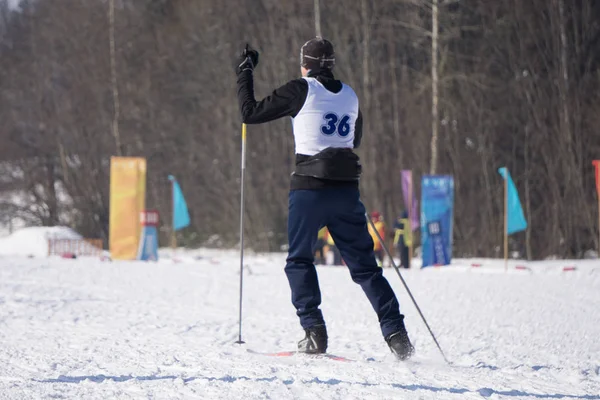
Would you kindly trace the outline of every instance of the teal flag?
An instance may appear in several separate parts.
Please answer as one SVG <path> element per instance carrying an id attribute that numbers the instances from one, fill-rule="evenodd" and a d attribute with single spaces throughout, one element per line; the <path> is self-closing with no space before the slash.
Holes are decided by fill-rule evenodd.
<path id="1" fill-rule="evenodd" d="M 506 180 L 508 180 L 507 207 L 508 216 L 507 233 L 509 235 L 527 229 L 527 222 L 524 215 L 518 193 L 510 174 L 507 168 L 503 167 L 498 169 L 499 174 Z"/>
<path id="2" fill-rule="evenodd" d="M 172 195 L 173 197 L 173 222 L 172 226 L 175 231 L 182 229 L 190 225 L 190 218 L 186 202 L 183 195 L 182 191 L 176 179 L 171 175 L 169 175 L 169 180 L 172 181 L 173 187 Z"/>

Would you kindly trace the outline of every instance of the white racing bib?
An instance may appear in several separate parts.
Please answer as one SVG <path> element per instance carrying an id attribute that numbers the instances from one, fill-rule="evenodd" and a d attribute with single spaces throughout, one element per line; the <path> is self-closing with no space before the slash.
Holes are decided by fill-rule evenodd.
<path id="1" fill-rule="evenodd" d="M 295 153 L 312 156 L 329 147 L 336 148 L 353 148 L 355 124 L 358 114 L 359 105 L 357 96 L 351 87 L 345 84 L 338 93 L 333 93 L 327 90 L 317 79 L 304 77 L 308 84 L 308 94 L 302 109 L 292 121 L 295 140 Z"/>

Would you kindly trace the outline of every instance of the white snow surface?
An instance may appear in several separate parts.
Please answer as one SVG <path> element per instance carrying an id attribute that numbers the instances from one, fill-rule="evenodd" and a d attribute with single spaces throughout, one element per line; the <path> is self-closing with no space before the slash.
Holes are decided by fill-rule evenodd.
<path id="1" fill-rule="evenodd" d="M 0 238 L 0 256 L 5 255 L 12 255 L 45 257 L 48 253 L 48 239 L 69 239 L 74 240 L 83 238 L 80 234 L 68 227 L 57 226 L 55 227 L 29 227 L 20 229 L 6 237 Z"/>
<path id="2" fill-rule="evenodd" d="M 283 270 L 285 254 L 248 254 L 244 277 L 243 346 L 234 343 L 238 338 L 239 259 L 236 252 L 203 250 L 178 255 L 179 262 L 163 258 L 159 263 L 129 262 L 105 262 L 90 258 L 68 259 L 0 256 L 0 399 L 483 399 L 600 399 L 600 266 L 598 261 L 554 261 L 525 264 L 529 270 L 516 270 L 512 261 L 507 273 L 501 260 L 457 260 L 452 267 L 402 271 L 451 364 L 444 362 L 393 268 L 383 271 L 398 295 L 409 333 L 418 353 L 405 363 L 394 360 L 381 336 L 377 319 L 360 287 L 352 282 L 345 267 L 318 267 L 323 299 L 322 308 L 328 325 L 330 353 L 355 360 L 350 362 L 300 356 L 278 358 L 248 353 L 247 349 L 269 352 L 292 350 L 303 335 L 291 304 L 288 284 Z M 568 264 L 578 267 L 575 271 L 562 271 Z"/>

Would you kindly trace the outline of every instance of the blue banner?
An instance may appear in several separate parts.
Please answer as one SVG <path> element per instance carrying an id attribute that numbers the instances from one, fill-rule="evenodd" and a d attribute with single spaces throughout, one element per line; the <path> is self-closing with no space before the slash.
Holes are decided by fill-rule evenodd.
<path id="1" fill-rule="evenodd" d="M 173 222 L 172 226 L 175 231 L 182 229 L 190 225 L 190 218 L 186 202 L 179 184 L 173 176 L 169 174 L 169 180 L 173 181 L 172 182 L 173 188 L 172 198 L 173 204 Z"/>
<path id="2" fill-rule="evenodd" d="M 426 175 L 422 177 L 421 224 L 423 267 L 439 265 L 449 265 L 452 257 L 453 206 L 454 200 L 454 183 L 452 176 Z"/>
<path id="3" fill-rule="evenodd" d="M 156 226 L 144 226 L 142 231 L 142 235 L 138 251 L 138 255 L 137 259 L 145 261 L 158 261 L 158 237 L 157 230 Z"/>
<path id="4" fill-rule="evenodd" d="M 507 230 L 508 235 L 527 229 L 527 224 L 516 187 L 507 168 L 498 168 L 499 174 L 507 181 L 508 192 L 505 193 L 507 204 L 508 219 Z"/>

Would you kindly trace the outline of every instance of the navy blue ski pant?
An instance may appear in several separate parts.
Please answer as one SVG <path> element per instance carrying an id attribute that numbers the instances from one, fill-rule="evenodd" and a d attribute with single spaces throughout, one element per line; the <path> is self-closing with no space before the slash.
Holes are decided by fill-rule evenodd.
<path id="1" fill-rule="evenodd" d="M 314 255 L 319 229 L 327 226 L 349 269 L 353 281 L 360 285 L 378 316 L 382 332 L 384 336 L 397 332 L 403 325 L 403 317 L 400 313 L 397 298 L 377 263 L 374 256 L 372 239 L 368 232 L 364 206 L 360 200 L 359 190 L 355 188 L 328 188 L 316 190 L 294 190 L 290 192 L 288 225 L 289 249 L 285 271 L 291 288 L 293 305 L 295 306 L 303 328 L 325 323 L 320 308 L 321 294 L 314 261 Z"/>

